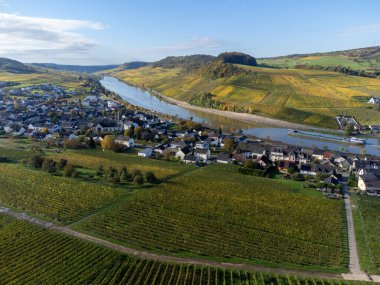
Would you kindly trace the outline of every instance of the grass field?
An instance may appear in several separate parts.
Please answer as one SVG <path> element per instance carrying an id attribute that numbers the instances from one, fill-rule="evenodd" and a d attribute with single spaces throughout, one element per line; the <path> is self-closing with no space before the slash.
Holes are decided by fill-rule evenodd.
<path id="1" fill-rule="evenodd" d="M 246 176 L 228 171 L 216 171 L 211 168 L 203 168 L 172 180 L 153 189 L 142 192 L 95 215 L 76 226 L 80 230 L 119 242 L 148 250 L 168 252 L 181 255 L 203 256 L 233 260 L 262 261 L 272 264 L 300 265 L 333 270 L 345 270 L 347 263 L 347 252 L 343 218 L 343 201 L 326 200 L 322 197 L 292 193 L 291 186 L 269 179 Z"/>
<path id="2" fill-rule="evenodd" d="M 367 70 L 371 68 L 380 68 L 380 62 L 374 60 L 358 61 L 354 61 L 353 58 L 343 55 L 328 56 L 324 55 L 318 56 L 291 57 L 260 59 L 258 61 L 259 65 L 260 64 L 264 63 L 268 65 L 286 68 L 292 68 L 297 65 L 305 65 L 314 66 L 316 65 L 325 67 L 336 66 L 343 66 L 348 67 L 355 70 Z"/>
<path id="3" fill-rule="evenodd" d="M 123 255 L 99 246 L 31 225 L 25 222 L 16 220 L 0 215 L 0 284 L 63 284 L 67 285 L 76 284 L 131 284 L 135 285 L 146 284 L 159 285 L 190 284 L 215 284 L 232 285 L 253 284 L 258 285 L 271 284 L 275 285 L 280 284 L 311 284 L 320 285 L 324 284 L 335 285 L 364 284 L 340 280 L 326 280 L 243 271 L 228 269 L 218 269 L 199 266 L 174 264 L 148 260 L 142 260 L 131 256 Z"/>
<path id="4" fill-rule="evenodd" d="M 375 274 L 380 274 L 380 218 L 379 214 L 380 206 L 380 199 L 374 197 L 352 196 L 354 205 L 353 212 L 354 217 L 356 234 L 359 251 L 361 266 L 366 271 Z"/>
<path id="5" fill-rule="evenodd" d="M 215 95 L 215 99 L 231 107 L 249 112 L 300 123 L 332 128 L 336 128 L 335 115 L 344 114 L 355 116 L 361 124 L 380 124 L 380 114 L 378 110 L 373 109 L 364 101 L 380 91 L 380 79 L 376 79 L 345 75 L 333 72 L 291 69 L 280 69 L 240 66 L 251 71 L 249 75 L 245 74 L 214 80 L 192 73 L 182 73 L 180 69 L 170 69 L 146 67 L 133 70 L 118 71 L 114 75 L 118 78 L 134 85 L 151 88 L 167 96 L 180 100 L 187 101 L 200 92 L 210 92 Z"/>
<path id="6" fill-rule="evenodd" d="M 130 171 L 134 169 L 137 169 L 144 173 L 152 170 L 158 179 L 164 180 L 188 171 L 190 171 L 195 168 L 194 166 L 184 165 L 177 162 L 170 162 L 146 158 L 146 159 L 134 155 L 122 153 L 116 153 L 111 151 L 91 150 L 81 150 L 79 151 L 66 151 L 62 153 L 51 153 L 52 157 L 56 160 L 63 158 L 68 160 L 70 163 L 88 168 L 95 169 L 102 165 L 104 168 L 111 167 L 119 169 L 124 166 Z"/>
<path id="7" fill-rule="evenodd" d="M 96 184 L 81 182 L 74 179 L 58 177 L 39 171 L 35 171 L 16 164 L 0 164 L 0 202 L 22 210 L 26 210 L 38 215 L 64 223 L 72 222 L 89 214 L 98 209 L 103 207 L 112 201 L 123 195 L 124 191 Z"/>
<path id="8" fill-rule="evenodd" d="M 59 71 L 50 71 L 48 72 L 37 73 L 25 74 L 14 74 L 12 73 L 0 72 L 0 81 L 4 81 L 17 82 L 21 84 L 9 87 L 7 87 L 11 89 L 25 87 L 33 85 L 48 84 L 56 84 L 61 86 L 70 91 L 76 91 L 80 95 L 91 92 L 88 87 L 83 87 L 81 80 L 78 79 L 79 75 L 74 73 Z"/>

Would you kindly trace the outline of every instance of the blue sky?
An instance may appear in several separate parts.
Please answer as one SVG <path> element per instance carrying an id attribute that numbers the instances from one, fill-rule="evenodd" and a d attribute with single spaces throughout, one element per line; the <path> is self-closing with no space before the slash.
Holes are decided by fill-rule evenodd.
<path id="1" fill-rule="evenodd" d="M 51 62 L 73 64 L 99 64 L 120 63 L 133 60 L 153 61 L 169 55 L 184 55 L 197 53 L 216 54 L 225 51 L 242 51 L 257 57 L 266 57 L 290 54 L 328 51 L 380 45 L 380 0 L 344 1 L 321 0 L 315 1 L 287 0 L 246 1 L 242 0 L 194 0 L 190 1 L 178 0 L 53 0 L 0 0 L 0 56 L 13 58 L 26 62 Z"/>

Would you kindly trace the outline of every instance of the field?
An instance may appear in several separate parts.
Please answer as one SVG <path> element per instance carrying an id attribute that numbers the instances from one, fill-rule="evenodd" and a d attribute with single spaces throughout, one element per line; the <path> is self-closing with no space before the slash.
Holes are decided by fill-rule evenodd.
<path id="1" fill-rule="evenodd" d="M 376 274 L 380 274 L 380 218 L 379 214 L 380 206 L 380 199 L 372 197 L 357 196 L 353 196 L 353 204 L 355 207 L 353 211 L 354 217 L 357 240 L 359 251 L 361 266 L 368 272 Z"/>
<path id="2" fill-rule="evenodd" d="M 19 88 L 33 85 L 48 84 L 56 84 L 61 86 L 68 90 L 72 91 L 76 91 L 80 94 L 89 93 L 90 91 L 88 87 L 83 87 L 81 80 L 78 79 L 78 74 L 60 71 L 51 71 L 47 72 L 27 74 L 17 74 L 2 72 L 0 72 L 0 81 L 4 81 L 17 82 L 21 84 L 14 86 L 8 88 L 12 89 L 15 88 Z"/>
<path id="3" fill-rule="evenodd" d="M 57 154 L 53 153 L 52 156 L 56 161 L 62 158 L 67 159 L 70 163 L 89 168 L 95 169 L 102 165 L 104 168 L 111 167 L 119 169 L 124 166 L 130 171 L 134 169 L 137 169 L 144 173 L 148 171 L 153 171 L 156 177 L 163 180 L 167 179 L 193 169 L 194 167 L 181 164 L 177 162 L 170 162 L 150 159 L 146 159 L 133 155 L 122 153 L 115 153 L 110 151 L 90 150 L 83 150 L 81 151 L 67 151 Z"/>
<path id="4" fill-rule="evenodd" d="M 322 197 L 292 193 L 291 187 L 273 180 L 248 176 L 226 171 L 217 172 L 211 168 L 202 168 L 174 179 L 153 189 L 141 192 L 123 202 L 107 208 L 79 224 L 74 228 L 124 244 L 153 251 L 168 252 L 172 254 L 196 256 L 206 256 L 210 258 L 263 262 L 270 264 L 302 265 L 314 268 L 324 268 L 345 270 L 347 263 L 347 250 L 343 219 L 343 202 L 328 200 Z"/>
<path id="5" fill-rule="evenodd" d="M 70 222 L 78 219 L 98 209 L 103 207 L 117 198 L 122 196 L 124 191 L 96 184 L 82 182 L 72 179 L 52 176 L 50 174 L 25 168 L 19 165 L 11 164 L 0 164 L 0 202 L 22 210 L 26 210 L 38 215 L 64 223 Z"/>
<path id="6" fill-rule="evenodd" d="M 277 58 L 259 59 L 258 62 L 260 64 L 264 63 L 271 66 L 275 66 L 288 68 L 292 68 L 297 65 L 307 65 L 312 66 L 316 65 L 326 67 L 333 66 L 337 66 L 341 65 L 356 70 L 367 70 L 371 68 L 380 68 L 380 62 L 373 60 L 359 61 L 355 61 L 351 58 L 347 56 L 341 55 L 329 56 L 323 55 L 318 56 L 314 56 L 294 57 L 285 57 Z"/>
<path id="7" fill-rule="evenodd" d="M 215 99 L 225 104 L 227 109 L 248 112 L 295 122 L 331 128 L 336 128 L 335 116 L 339 114 L 354 115 L 361 124 L 380 124 L 380 113 L 367 104 L 366 100 L 375 94 L 380 94 L 380 79 L 376 79 L 345 75 L 333 72 L 291 69 L 282 69 L 251 67 L 239 66 L 251 71 L 250 75 L 242 74 L 213 80 L 194 73 L 182 73 L 180 69 L 170 69 L 146 67 L 133 70 L 119 71 L 113 74 L 120 79 L 135 85 L 153 89 L 167 96 L 183 101 L 187 101 L 195 95 L 201 92 L 209 92 L 215 95 Z"/>
<path id="8" fill-rule="evenodd" d="M 219 269 L 190 265 L 173 264 L 156 261 L 139 259 L 135 257 L 120 254 L 111 250 L 61 234 L 0 215 L 0 270 L 0 284 L 115 284 L 150 284 L 155 285 L 194 284 L 215 284 L 232 285 L 253 284 L 258 285 L 271 284 L 275 285 L 282 284 L 320 285 L 324 284 L 335 285 L 364 284 L 339 280 L 325 280 L 264 273 L 242 271 L 230 269 Z"/>

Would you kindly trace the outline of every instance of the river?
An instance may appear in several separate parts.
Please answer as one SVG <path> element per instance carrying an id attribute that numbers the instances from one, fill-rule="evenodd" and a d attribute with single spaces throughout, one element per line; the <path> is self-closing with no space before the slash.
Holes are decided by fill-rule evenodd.
<path id="1" fill-rule="evenodd" d="M 345 151 L 353 153 L 360 154 L 364 149 L 367 154 L 377 155 L 380 156 L 380 138 L 367 138 L 365 146 L 352 145 L 344 143 L 326 141 L 307 137 L 291 136 L 288 135 L 288 129 L 271 126 L 267 126 L 247 123 L 217 115 L 210 114 L 199 111 L 191 110 L 186 109 L 177 105 L 171 104 L 152 95 L 148 92 L 137 87 L 131 86 L 113 77 L 105 77 L 99 82 L 108 90 L 116 93 L 124 100 L 133 105 L 138 106 L 167 115 L 174 116 L 184 119 L 191 119 L 196 122 L 212 127 L 216 129 L 221 127 L 223 131 L 230 132 L 235 132 L 242 130 L 244 134 L 255 136 L 261 138 L 268 138 L 275 141 L 283 142 L 289 144 L 310 147 L 326 148 L 337 151 L 343 147 Z"/>

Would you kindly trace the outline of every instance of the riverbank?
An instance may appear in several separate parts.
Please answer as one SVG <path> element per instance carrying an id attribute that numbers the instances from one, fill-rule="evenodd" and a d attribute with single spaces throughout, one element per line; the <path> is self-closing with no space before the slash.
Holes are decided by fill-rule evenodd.
<path id="1" fill-rule="evenodd" d="M 241 113 L 229 111 L 225 111 L 221 110 L 202 107 L 190 104 L 187 102 L 171 98 L 165 95 L 154 90 L 150 89 L 141 86 L 135 86 L 137 87 L 146 91 L 162 100 L 186 109 L 205 113 L 215 115 L 222 117 L 242 121 L 240 122 L 251 124 L 261 124 L 265 126 L 279 127 L 284 128 L 299 129 L 313 131 L 317 131 L 327 133 L 337 134 L 342 133 L 338 130 L 336 130 L 319 127 L 308 125 L 295 123 L 287 121 L 271 118 L 260 115 L 245 113 Z M 121 81 L 134 87 L 135 85 L 127 81 L 117 78 Z"/>

